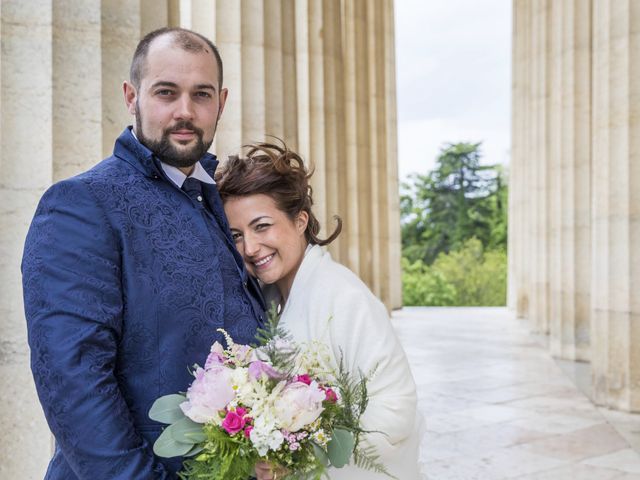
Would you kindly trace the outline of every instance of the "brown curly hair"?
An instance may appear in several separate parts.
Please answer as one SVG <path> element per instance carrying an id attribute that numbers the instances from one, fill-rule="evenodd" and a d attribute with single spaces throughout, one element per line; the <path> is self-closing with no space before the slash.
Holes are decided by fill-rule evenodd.
<path id="1" fill-rule="evenodd" d="M 223 202 L 232 197 L 265 194 L 275 201 L 277 207 L 293 221 L 302 211 L 306 212 L 309 218 L 305 234 L 306 241 L 313 245 L 327 245 L 337 238 L 342 228 L 342 219 L 338 216 L 333 216 L 338 225 L 327 239 L 321 239 L 317 236 L 320 230 L 320 224 L 311 209 L 313 204 L 312 188 L 309 184 L 309 179 L 313 173 L 313 166 L 308 171 L 301 157 L 290 149 L 282 141 L 282 146 L 270 143 L 257 143 L 244 146 L 248 149 L 246 157 L 231 156 L 223 169 L 216 173 L 216 183 Z"/>

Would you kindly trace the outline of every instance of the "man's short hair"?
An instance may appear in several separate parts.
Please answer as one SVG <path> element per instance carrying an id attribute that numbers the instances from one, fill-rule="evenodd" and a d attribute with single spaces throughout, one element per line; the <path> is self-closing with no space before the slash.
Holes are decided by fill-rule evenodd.
<path id="1" fill-rule="evenodd" d="M 222 89 L 223 79 L 223 69 L 222 60 L 218 50 L 211 40 L 196 32 L 187 29 L 175 27 L 165 27 L 151 32 L 144 36 L 137 45 L 130 68 L 130 80 L 137 90 L 145 73 L 147 56 L 150 46 L 156 38 L 166 35 L 170 35 L 174 44 L 186 51 L 195 53 L 204 52 L 209 48 L 215 59 L 218 67 L 218 74 L 219 88 Z"/>

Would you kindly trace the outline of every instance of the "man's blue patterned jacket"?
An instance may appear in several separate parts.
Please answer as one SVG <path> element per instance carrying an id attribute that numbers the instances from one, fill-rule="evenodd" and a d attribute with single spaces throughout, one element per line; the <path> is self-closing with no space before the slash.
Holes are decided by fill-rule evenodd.
<path id="1" fill-rule="evenodd" d="M 264 319 L 264 304 L 255 282 L 248 277 L 241 258 L 235 250 L 215 185 L 204 185 L 208 210 L 193 200 L 165 177 L 157 159 L 126 129 L 116 141 L 113 155 L 79 176 L 57 183 L 47 191 L 40 202 L 27 237 L 22 264 L 24 295 L 33 375 L 44 412 L 56 440 L 56 450 L 47 473 L 46 479 L 136 480 L 174 478 L 182 459 L 167 461 L 153 457 L 152 445 L 163 427 L 147 417 L 152 402 L 160 396 L 186 390 L 192 378 L 188 369 L 196 363 L 203 364 L 213 341 L 223 339 L 217 328 L 223 328 L 239 343 L 252 343 L 256 329 Z M 218 161 L 209 153 L 200 161 L 212 177 Z"/>

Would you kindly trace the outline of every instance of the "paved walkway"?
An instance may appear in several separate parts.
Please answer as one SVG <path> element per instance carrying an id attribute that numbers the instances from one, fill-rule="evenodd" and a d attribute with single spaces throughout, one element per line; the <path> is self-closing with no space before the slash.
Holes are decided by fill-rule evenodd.
<path id="1" fill-rule="evenodd" d="M 528 333 L 526 323 L 517 320 L 504 308 L 406 308 L 393 314 L 393 321 L 408 355 L 418 387 L 419 407 L 426 419 L 427 426 L 421 456 L 429 480 L 607 480 L 640 479 L 640 416 L 595 407 L 566 374 L 567 366 L 556 363 L 536 338 Z"/>

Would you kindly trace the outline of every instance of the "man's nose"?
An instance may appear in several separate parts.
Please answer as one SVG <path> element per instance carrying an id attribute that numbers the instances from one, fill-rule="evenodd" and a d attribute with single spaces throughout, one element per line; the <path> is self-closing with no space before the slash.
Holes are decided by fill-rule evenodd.
<path id="1" fill-rule="evenodd" d="M 178 119 L 190 120 L 193 119 L 194 113 L 194 105 L 192 100 L 189 95 L 182 95 L 178 100 L 176 109 L 174 113 L 175 118 Z"/>

